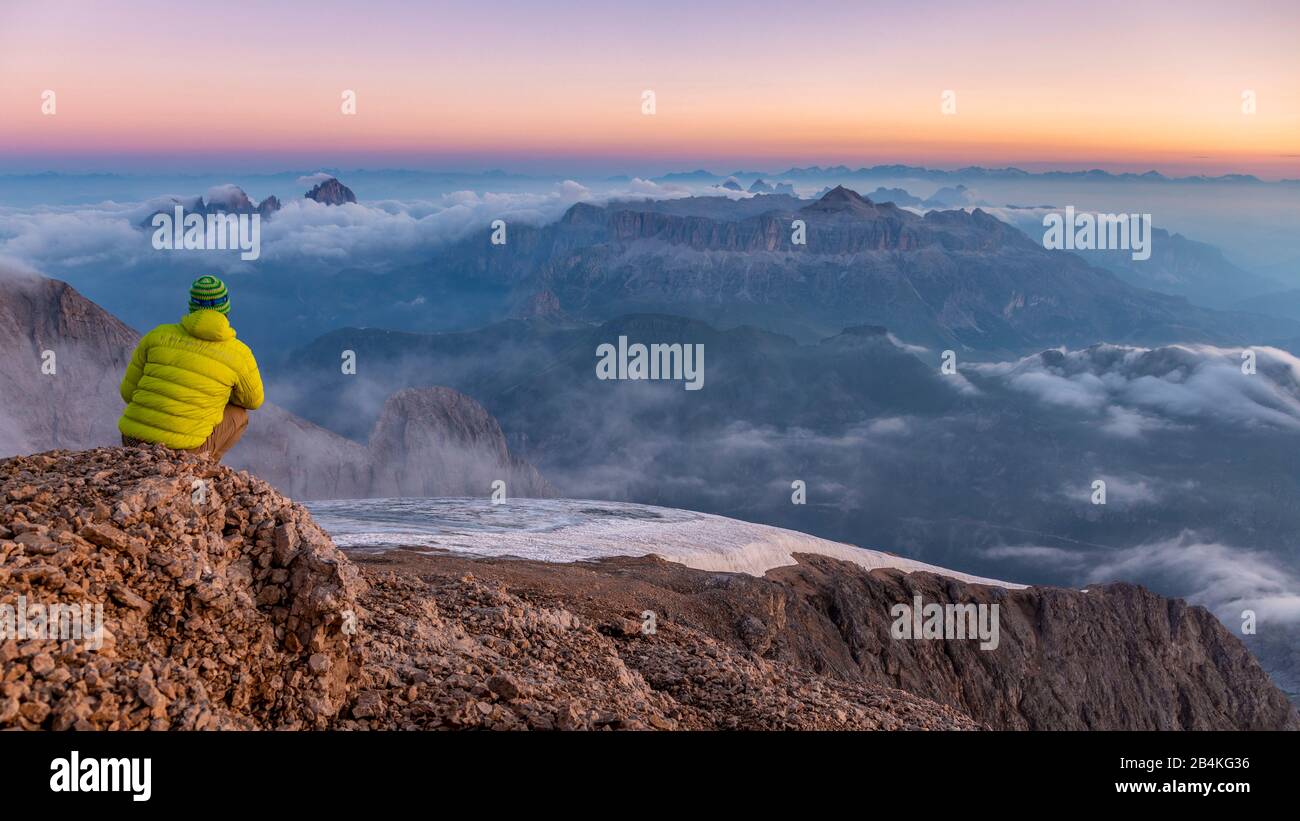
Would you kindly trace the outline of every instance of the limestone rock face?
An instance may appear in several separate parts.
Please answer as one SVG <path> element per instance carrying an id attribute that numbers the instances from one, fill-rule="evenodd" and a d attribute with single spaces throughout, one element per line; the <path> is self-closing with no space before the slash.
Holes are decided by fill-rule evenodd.
<path id="1" fill-rule="evenodd" d="M 928 573 L 867 572 L 824 557 L 803 555 L 799 565 L 768 573 L 788 592 L 785 626 L 774 628 L 771 640 L 780 647 L 779 657 L 902 689 L 955 707 L 994 727 L 1008 729 L 1114 729 L 1147 730 L 1300 729 L 1300 715 L 1239 639 L 1230 633 L 1210 611 L 1125 583 L 1093 585 L 1086 592 L 1044 586 L 1012 590 L 969 584 Z M 890 607 L 919 597 L 927 603 L 998 603 L 1000 615 L 1000 641 L 997 650 L 982 651 L 976 642 L 892 640 Z M 798 641 L 779 641 L 780 633 Z"/>
<path id="2" fill-rule="evenodd" d="M 536 564 L 494 562 L 492 578 L 547 594 L 552 600 L 599 590 L 599 598 L 655 612 L 681 626 L 700 629 L 738 649 L 836 679 L 897 689 L 951 707 L 994 729 L 1073 730 L 1221 730 L 1300 729 L 1300 715 L 1242 643 L 1207 610 L 1124 583 L 1091 586 L 1087 592 L 1049 587 L 1010 589 L 969 583 L 931 573 L 865 568 L 825 556 L 796 553 L 798 564 L 769 570 L 764 577 L 696 571 L 657 558 L 605 560 L 561 573 Z M 981 650 L 978 641 L 895 639 L 891 633 L 895 605 L 913 605 L 918 595 L 925 604 L 998 605 L 999 639 L 995 649 Z"/>
<path id="3" fill-rule="evenodd" d="M 507 493 L 528 496 L 550 495 L 549 488 L 534 468 L 510 456 L 499 424 L 479 403 L 459 392 L 442 387 L 401 390 L 389 397 L 370 437 L 369 450 L 374 476 L 370 496 L 486 496 L 494 481 L 505 481 Z"/>

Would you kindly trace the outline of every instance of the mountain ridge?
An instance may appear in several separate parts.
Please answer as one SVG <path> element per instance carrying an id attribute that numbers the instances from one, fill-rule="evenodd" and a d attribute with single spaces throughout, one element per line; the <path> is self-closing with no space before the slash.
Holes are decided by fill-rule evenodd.
<path id="1" fill-rule="evenodd" d="M 1200 342 L 1230 344 L 1300 335 L 1290 321 L 1200 308 L 1181 298 L 1138 288 L 1075 255 L 1052 251 L 981 209 L 930 211 L 921 216 L 888 203 L 877 204 L 840 185 L 812 204 L 775 194 L 771 203 L 712 197 L 654 203 L 615 201 L 603 206 L 575 203 L 555 224 L 515 226 L 506 246 L 491 246 L 476 236 L 451 245 L 433 260 L 433 276 L 455 288 L 524 295 L 547 289 L 567 314 L 595 321 L 627 313 L 707 313 L 733 324 L 755 324 L 786 333 L 803 325 L 823 334 L 860 322 L 883 325 L 916 342 L 979 356 L 1025 353 L 1059 344 Z"/>

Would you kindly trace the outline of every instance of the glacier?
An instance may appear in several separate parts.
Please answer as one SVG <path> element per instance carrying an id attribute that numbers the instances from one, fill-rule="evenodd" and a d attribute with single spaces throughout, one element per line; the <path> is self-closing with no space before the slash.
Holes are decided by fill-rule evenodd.
<path id="1" fill-rule="evenodd" d="M 306 502 L 317 523 L 345 550 L 385 550 L 399 547 L 494 557 L 507 557 L 565 563 L 610 557 L 655 555 L 699 570 L 743 573 L 759 576 L 774 568 L 796 564 L 795 553 L 820 554 L 856 564 L 866 569 L 893 568 L 908 572 L 927 571 L 971 583 L 1018 589 L 1024 585 L 971 575 L 880 551 L 824 539 L 800 532 L 705 513 L 633 503 L 568 499 L 515 499 L 494 503 L 484 498 L 392 498 Z"/>

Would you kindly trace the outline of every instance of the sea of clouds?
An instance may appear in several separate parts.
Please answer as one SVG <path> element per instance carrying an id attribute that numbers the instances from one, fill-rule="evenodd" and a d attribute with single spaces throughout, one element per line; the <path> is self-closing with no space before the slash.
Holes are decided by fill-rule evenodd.
<path id="1" fill-rule="evenodd" d="M 1093 417 L 1101 429 L 1120 437 L 1136 437 L 1147 431 L 1172 428 L 1192 420 L 1215 420 L 1223 423 L 1300 430 L 1300 359 L 1287 351 L 1275 347 L 1227 348 L 1204 345 L 1171 345 L 1155 349 L 1103 344 L 1080 350 L 1059 349 L 1010 362 L 968 365 L 974 373 L 993 378 L 1045 405 L 1070 409 Z M 1255 373 L 1245 372 L 1249 354 L 1253 354 Z"/>
<path id="2" fill-rule="evenodd" d="M 201 255 L 202 264 L 227 272 L 253 265 L 331 260 L 342 264 L 381 265 L 427 256 L 440 246 L 488 229 L 493 220 L 501 219 L 510 224 L 540 225 L 557 220 L 569 207 L 580 202 L 599 204 L 613 200 L 689 196 L 690 190 L 635 178 L 595 189 L 569 179 L 544 192 L 501 192 L 462 190 L 416 200 L 377 199 L 330 207 L 304 198 L 284 200 L 281 210 L 262 222 L 261 259 L 243 263 L 235 251 L 216 258 L 210 251 L 174 251 L 162 256 L 152 245 L 153 230 L 143 226 L 151 214 L 180 204 L 190 206 L 202 195 L 205 202 L 231 203 L 242 190 L 232 184 L 216 185 L 202 192 L 163 194 L 138 202 L 104 201 L 90 205 L 0 207 L 0 255 L 17 264 L 64 276 L 98 268 L 129 269 L 136 266 L 198 262 L 188 255 Z M 330 176 L 317 173 L 298 180 L 306 189 Z"/>

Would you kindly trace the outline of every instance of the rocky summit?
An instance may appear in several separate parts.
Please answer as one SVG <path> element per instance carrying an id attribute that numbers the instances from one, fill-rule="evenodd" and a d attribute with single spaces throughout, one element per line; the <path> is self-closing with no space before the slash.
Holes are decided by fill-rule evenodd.
<path id="1" fill-rule="evenodd" d="M 336 179 L 331 177 L 322 181 L 309 190 L 304 197 L 326 205 L 341 205 L 349 203 L 356 203 L 357 199 L 353 191 Z"/>
<path id="2" fill-rule="evenodd" d="M 1239 642 L 1204 610 L 1124 584 L 1079 591 L 990 587 L 925 572 L 864 568 L 823 556 L 806 555 L 761 577 L 697 570 L 649 556 L 567 564 L 396 551 L 349 557 L 316 525 L 307 511 L 258 478 L 190 455 L 154 446 L 51 452 L 0 460 L 0 729 L 878 729 L 1295 729 L 1300 719 Z M 998 603 L 1003 612 L 1000 647 L 988 653 L 965 641 L 890 641 L 890 606 L 919 597 L 926 601 Z"/>

